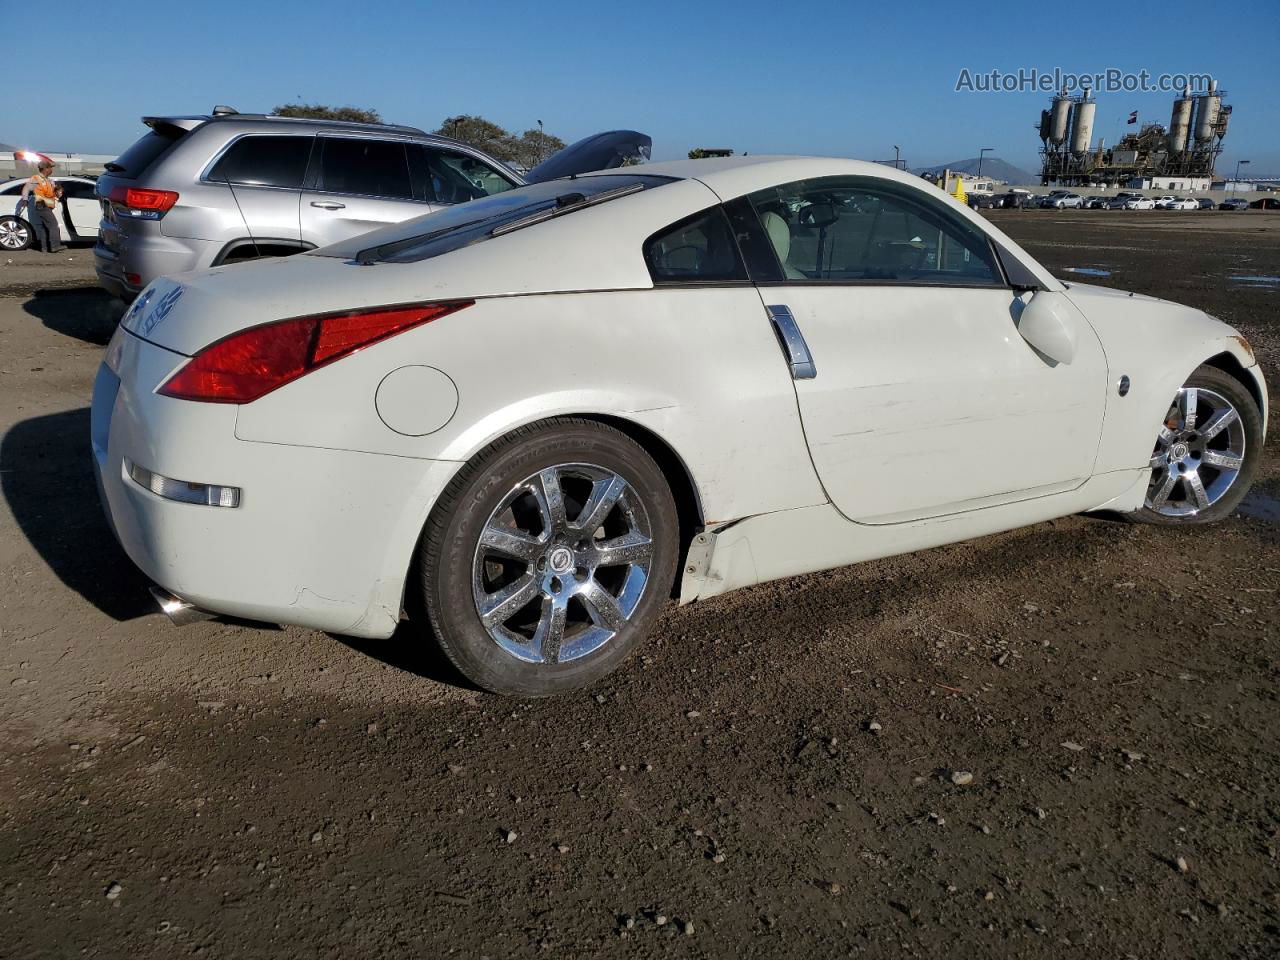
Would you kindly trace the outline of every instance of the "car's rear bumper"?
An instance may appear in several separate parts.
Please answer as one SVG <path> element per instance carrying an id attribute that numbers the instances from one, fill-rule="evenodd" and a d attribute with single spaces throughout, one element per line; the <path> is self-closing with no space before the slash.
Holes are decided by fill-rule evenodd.
<path id="1" fill-rule="evenodd" d="M 238 406 L 181 401 L 156 395 L 155 389 L 185 358 L 121 331 L 116 374 L 104 361 L 95 383 L 91 418 L 93 457 L 101 498 L 112 529 L 134 563 L 156 583 L 185 600 L 212 612 L 369 637 L 389 637 L 398 622 L 406 576 L 418 537 L 431 505 L 459 466 L 454 463 L 240 440 L 234 437 Z M 236 508 L 186 503 L 160 497 L 128 476 L 128 461 L 175 480 L 235 486 L 242 492 Z"/>
<path id="2" fill-rule="evenodd" d="M 186 238 L 172 238 L 159 233 L 140 233 L 124 237 L 117 233 L 114 246 L 101 234 L 94 248 L 95 269 L 100 285 L 114 295 L 130 301 L 157 277 L 207 267 L 218 253 L 219 245 L 208 241 Z"/>

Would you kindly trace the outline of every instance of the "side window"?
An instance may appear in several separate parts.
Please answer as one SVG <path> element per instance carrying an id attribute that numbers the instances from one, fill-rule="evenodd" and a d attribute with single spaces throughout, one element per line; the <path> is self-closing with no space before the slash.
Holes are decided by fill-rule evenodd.
<path id="1" fill-rule="evenodd" d="M 95 189 L 92 184 L 76 181 L 61 181 L 60 185 L 64 188 L 64 197 L 74 199 L 95 199 Z"/>
<path id="2" fill-rule="evenodd" d="M 319 189 L 323 192 L 350 194 L 409 200 L 414 199 L 404 143 L 369 139 L 327 138 L 321 137 L 323 148 Z"/>
<path id="3" fill-rule="evenodd" d="M 685 219 L 659 232 L 647 240 L 644 246 L 644 255 L 654 283 L 745 282 L 748 278 L 728 219 L 722 207 L 716 206 Z"/>
<path id="4" fill-rule="evenodd" d="M 0 196 L 16 195 L 20 193 L 24 181 L 17 181 L 17 182 L 10 184 L 2 189 L 0 189 Z"/>
<path id="5" fill-rule="evenodd" d="M 785 276 L 792 281 L 836 281 L 991 286 L 1004 284 L 985 235 L 947 209 L 941 198 L 931 198 L 923 191 L 872 177 L 832 177 L 791 183 L 752 194 L 749 198 L 769 238 Z"/>
<path id="6" fill-rule="evenodd" d="M 429 147 L 421 147 L 416 151 L 415 176 L 420 182 L 420 194 L 430 201 L 445 204 L 459 203 L 503 192 L 513 188 L 515 184 L 496 170 L 479 160 L 466 154 Z"/>
<path id="7" fill-rule="evenodd" d="M 211 181 L 229 181 L 233 183 L 281 187 L 297 189 L 301 187 L 314 138 L 307 136 L 247 136 L 235 142 L 218 161 L 206 178 Z"/>

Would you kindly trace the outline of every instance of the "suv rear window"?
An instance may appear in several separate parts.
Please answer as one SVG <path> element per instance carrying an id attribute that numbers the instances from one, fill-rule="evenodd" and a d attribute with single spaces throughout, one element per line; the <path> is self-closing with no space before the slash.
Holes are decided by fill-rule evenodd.
<path id="1" fill-rule="evenodd" d="M 114 161 L 106 165 L 106 170 L 123 178 L 135 179 L 167 152 L 187 133 L 182 128 L 166 125 L 159 126 L 145 134 Z"/>
<path id="2" fill-rule="evenodd" d="M 221 157 L 207 176 L 207 180 L 300 189 L 303 182 L 314 138 L 310 136 L 264 136 L 250 135 L 237 140 Z"/>
<path id="3" fill-rule="evenodd" d="M 450 207 L 424 217 L 388 226 L 313 252 L 313 254 L 369 262 L 418 262 L 507 233 L 626 195 L 672 182 L 671 177 L 615 174 L 549 181 L 513 189 Z"/>

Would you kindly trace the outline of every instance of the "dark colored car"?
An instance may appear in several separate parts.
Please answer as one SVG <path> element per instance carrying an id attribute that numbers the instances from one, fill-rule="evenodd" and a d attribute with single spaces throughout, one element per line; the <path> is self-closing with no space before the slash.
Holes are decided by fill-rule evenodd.
<path id="1" fill-rule="evenodd" d="M 1211 210 L 1215 209 L 1215 202 L 1210 198 L 1195 198 L 1200 210 Z"/>
<path id="2" fill-rule="evenodd" d="M 989 209 L 999 206 L 995 196 L 988 194 L 967 194 L 967 202 L 971 209 Z"/>
<path id="3" fill-rule="evenodd" d="M 1249 208 L 1263 210 L 1280 210 L 1280 198 L 1272 197 L 1265 197 L 1253 201 L 1249 204 Z"/>
<path id="4" fill-rule="evenodd" d="M 1218 210 L 1237 211 L 1248 209 L 1249 205 L 1248 201 L 1241 198 L 1228 198 L 1218 205 Z"/>
<path id="5" fill-rule="evenodd" d="M 1022 209 L 1034 206 L 1035 195 L 1030 193 L 1013 191 L 992 196 L 993 206 L 1004 209 Z"/>

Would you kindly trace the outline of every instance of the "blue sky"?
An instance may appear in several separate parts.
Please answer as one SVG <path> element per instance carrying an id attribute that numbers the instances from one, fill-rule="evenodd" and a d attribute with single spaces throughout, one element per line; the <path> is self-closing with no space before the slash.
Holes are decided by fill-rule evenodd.
<path id="1" fill-rule="evenodd" d="M 892 158 L 895 143 L 911 167 L 975 156 L 982 146 L 1009 161 L 1033 169 L 1039 144 L 1034 128 L 1047 93 L 956 93 L 959 71 L 1019 70 L 1205 72 L 1217 77 L 1235 108 L 1219 171 L 1230 173 L 1239 157 L 1252 160 L 1248 173 L 1280 175 L 1280 88 L 1275 39 L 1280 33 L 1280 10 L 1272 0 L 1219 7 L 1175 2 L 1117 18 L 1069 16 L 1028 3 L 792 3 L 710 0 L 669 3 L 352 2 L 348 0 L 223 0 L 214 4 L 117 0 L 111 5 L 65 0 L 39 7 L 3 0 L 6 11 L 39 10 L 58 24 L 35 49 L 12 30 L 5 52 L 9 75 L 40 79 L 40 93 L 27 99 L 12 89 L 0 113 L 0 141 L 38 149 L 106 153 L 121 151 L 139 134 L 141 114 L 203 113 L 220 102 L 250 113 L 295 100 L 376 107 L 386 119 L 433 129 L 448 114 L 476 113 L 517 131 L 542 121 L 567 142 L 604 128 L 632 127 L 653 135 L 656 159 L 677 158 L 694 146 L 728 146 L 737 150 Z M 1172 96 L 1166 93 L 1101 93 L 1095 135 L 1114 142 L 1129 111 L 1167 124 Z"/>

